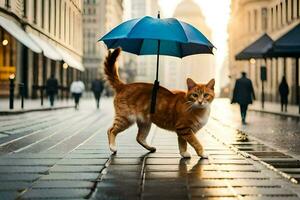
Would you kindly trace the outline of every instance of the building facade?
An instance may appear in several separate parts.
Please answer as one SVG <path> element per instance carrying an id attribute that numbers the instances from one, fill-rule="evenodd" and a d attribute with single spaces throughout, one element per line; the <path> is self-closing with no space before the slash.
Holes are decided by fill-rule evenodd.
<path id="1" fill-rule="evenodd" d="M 8 75 L 15 74 L 15 84 L 23 83 L 25 87 L 25 96 L 34 98 L 41 95 L 47 79 L 52 73 L 57 78 L 60 86 L 59 95 L 62 96 L 66 95 L 68 87 L 73 80 L 80 77 L 84 69 L 82 65 L 82 2 L 79 0 L 24 0 L 2 0 L 0 3 L 0 35 L 1 43 L 0 54 L 1 96 L 8 96 Z M 16 95 L 20 92 L 17 88 Z"/>
<path id="2" fill-rule="evenodd" d="M 102 76 L 103 68 L 103 62 L 107 54 L 107 50 L 105 46 L 102 42 L 97 42 L 101 37 L 123 21 L 123 0 L 84 0 L 83 11 L 84 9 L 83 20 L 83 64 L 86 69 L 86 73 L 85 73 L 83 78 L 86 83 L 87 87 L 90 88 L 91 81 L 98 76 Z"/>
<path id="3" fill-rule="evenodd" d="M 135 81 L 142 82 L 146 82 L 153 83 L 155 79 L 156 67 L 156 56 L 152 55 L 149 55 L 145 56 L 137 56 L 131 57 L 132 63 L 136 63 L 134 69 L 136 73 L 135 80 Z M 146 16 L 157 17 L 159 9 L 158 0 L 131 0 L 130 8 L 131 14 L 130 19 L 139 18 Z"/>
<path id="4" fill-rule="evenodd" d="M 266 66 L 267 70 L 267 81 L 265 81 L 265 99 L 268 101 L 279 101 L 278 87 L 283 76 L 286 76 L 288 84 L 290 88 L 289 103 L 296 103 L 296 90 L 298 86 L 295 83 L 296 62 L 294 58 L 271 58 L 266 60 L 266 62 L 262 59 L 252 59 L 248 61 L 239 61 L 235 60 L 235 55 L 237 54 L 265 33 L 266 33 L 275 41 L 290 30 L 300 23 L 300 0 L 232 0 L 231 7 L 231 18 L 228 29 L 229 31 L 229 66 L 231 81 L 231 89 L 235 81 L 240 75 L 240 71 L 246 71 L 253 83 L 257 98 L 260 99 L 261 90 L 260 71 L 260 66 Z"/>
<path id="5" fill-rule="evenodd" d="M 203 54 L 199 55 L 195 55 L 186 57 L 182 59 L 171 57 L 165 57 L 163 63 L 163 73 L 162 84 L 171 89 L 179 89 L 186 90 L 186 79 L 189 77 L 195 81 L 199 83 L 206 83 L 215 76 L 215 70 L 214 59 L 213 55 L 207 54 Z M 205 22 L 205 18 L 202 12 L 200 7 L 192 0 L 183 0 L 177 6 L 173 15 L 176 18 L 180 20 L 188 23 L 192 25 L 199 30 L 211 41 L 212 34 L 210 29 Z"/>

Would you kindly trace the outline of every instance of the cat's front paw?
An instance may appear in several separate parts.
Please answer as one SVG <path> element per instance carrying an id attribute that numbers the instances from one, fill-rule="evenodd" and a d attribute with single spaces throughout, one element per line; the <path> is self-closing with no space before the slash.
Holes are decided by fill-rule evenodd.
<path id="1" fill-rule="evenodd" d="M 118 153 L 117 152 L 117 150 L 116 146 L 112 145 L 109 145 L 110 151 L 114 154 Z"/>
<path id="2" fill-rule="evenodd" d="M 201 153 L 199 156 L 203 159 L 208 159 L 208 154 L 204 153 Z"/>
<path id="3" fill-rule="evenodd" d="M 191 158 L 191 154 L 187 151 L 183 152 L 180 152 L 180 155 L 184 158 Z"/>

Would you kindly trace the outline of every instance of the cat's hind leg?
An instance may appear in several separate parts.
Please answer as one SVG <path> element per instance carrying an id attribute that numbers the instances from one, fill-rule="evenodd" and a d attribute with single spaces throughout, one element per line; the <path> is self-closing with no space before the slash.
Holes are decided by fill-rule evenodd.
<path id="1" fill-rule="evenodd" d="M 178 136 L 178 143 L 180 155 L 184 158 L 191 158 L 191 154 L 187 151 L 187 141 L 180 136 Z"/>
<path id="2" fill-rule="evenodd" d="M 148 135 L 151 128 L 151 122 L 143 122 L 137 121 L 138 131 L 138 133 L 136 139 L 139 144 L 151 152 L 155 152 L 157 148 L 149 146 L 146 141 L 146 139 Z"/>
<path id="3" fill-rule="evenodd" d="M 128 117 L 116 115 L 114 121 L 113 126 L 107 131 L 109 144 L 109 147 L 112 152 L 115 153 L 117 152 L 116 143 L 115 141 L 116 139 L 117 134 L 125 130 L 133 124 L 134 123 L 126 118 Z"/>

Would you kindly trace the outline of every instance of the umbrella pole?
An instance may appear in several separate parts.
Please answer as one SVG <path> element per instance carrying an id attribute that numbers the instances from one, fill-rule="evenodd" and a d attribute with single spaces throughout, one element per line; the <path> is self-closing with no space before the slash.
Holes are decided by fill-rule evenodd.
<path id="1" fill-rule="evenodd" d="M 160 45 L 160 40 L 158 40 L 158 43 L 157 58 L 156 75 L 156 78 L 153 86 L 152 93 L 151 102 L 150 113 L 153 114 L 155 113 L 156 99 L 157 94 L 159 87 L 158 75 L 159 67 L 159 61 Z"/>

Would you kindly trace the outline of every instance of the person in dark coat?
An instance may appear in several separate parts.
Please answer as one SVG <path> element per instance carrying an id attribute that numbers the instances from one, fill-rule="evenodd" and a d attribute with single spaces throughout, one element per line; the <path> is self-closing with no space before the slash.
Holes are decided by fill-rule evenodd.
<path id="1" fill-rule="evenodd" d="M 281 110 L 283 113 L 283 108 L 285 108 L 285 112 L 287 112 L 288 97 L 289 93 L 289 89 L 285 76 L 284 77 L 283 75 L 282 80 L 279 86 L 279 91 L 281 99 Z"/>
<path id="2" fill-rule="evenodd" d="M 92 81 L 92 85 L 91 90 L 93 91 L 96 102 L 97 109 L 99 109 L 99 106 L 101 95 L 103 91 L 104 87 L 104 83 L 100 78 L 96 78 L 96 79 Z"/>
<path id="3" fill-rule="evenodd" d="M 250 105 L 255 98 L 255 96 L 253 86 L 251 80 L 246 77 L 246 73 L 244 72 L 242 72 L 242 77 L 236 80 L 236 81 L 233 93 L 233 97 L 231 103 L 238 103 L 240 106 L 240 111 L 243 125 L 244 124 L 246 124 L 246 120 L 245 122 L 248 107 L 249 103 Z"/>
<path id="4" fill-rule="evenodd" d="M 46 91 L 49 98 L 50 103 L 51 107 L 54 106 L 54 102 L 55 96 L 58 92 L 58 82 L 54 75 L 55 74 L 51 74 L 50 78 L 47 80 L 46 85 Z"/>

